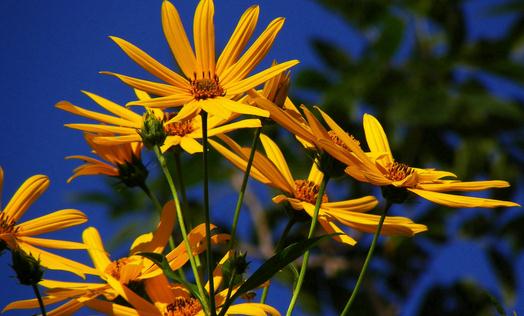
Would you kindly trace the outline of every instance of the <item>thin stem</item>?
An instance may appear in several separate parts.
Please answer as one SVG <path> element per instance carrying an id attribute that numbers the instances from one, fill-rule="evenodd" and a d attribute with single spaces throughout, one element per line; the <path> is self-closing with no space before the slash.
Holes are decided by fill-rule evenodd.
<path id="1" fill-rule="evenodd" d="M 392 204 L 387 200 L 383 211 L 381 215 L 377 229 L 375 233 L 363 266 L 352 293 L 341 315 L 341 316 L 348 315 L 350 308 L 356 297 L 367 269 L 372 256 L 382 228 L 387 212 Z"/>
<path id="2" fill-rule="evenodd" d="M 173 179 L 167 167 L 167 163 L 165 158 L 161 152 L 159 147 L 155 145 L 154 150 L 156 155 L 158 159 L 162 170 L 168 183 L 174 200 L 178 223 L 181 231 L 185 248 L 188 255 L 192 270 L 199 293 L 203 300 L 201 302 L 205 311 L 209 310 L 209 307 L 205 299 L 206 295 L 199 276 L 195 261 L 189 242 L 185 224 L 179 200 L 177 191 L 174 185 Z"/>
<path id="3" fill-rule="evenodd" d="M 36 297 L 37 297 L 38 302 L 42 313 L 42 316 L 46 316 L 47 315 L 46 313 L 45 306 L 44 304 L 38 288 L 38 284 L 32 284 L 33 289 Z"/>
<path id="4" fill-rule="evenodd" d="M 300 271 L 298 280 L 293 292 L 293 295 L 291 300 L 287 311 L 286 316 L 290 316 L 292 313 L 295 306 L 304 280 L 310 254 L 308 249 L 304 254 L 302 264 Z M 308 235 L 308 239 L 312 238 L 317 222 L 317 220 L 322 200 L 327 184 L 329 180 L 329 175 L 326 174 L 321 182 L 316 201 L 313 218 L 312 219 Z"/>
<path id="5" fill-rule="evenodd" d="M 255 134 L 252 142 L 250 154 L 247 163 L 245 172 L 243 178 L 237 201 L 235 210 L 234 215 L 231 233 L 231 237 L 229 243 L 228 248 L 232 249 L 235 241 L 236 233 L 240 212 L 242 206 L 247 185 L 249 178 L 250 173 L 256 150 L 261 133 L 262 127 L 260 127 L 255 130 Z"/>
<path id="6" fill-rule="evenodd" d="M 204 178 L 204 205 L 206 237 L 207 248 L 206 254 L 207 268 L 208 272 L 209 294 L 210 312 L 212 316 L 216 315 L 214 292 L 213 267 L 213 262 L 211 244 L 210 212 L 209 207 L 209 191 L 208 184 L 209 186 L 208 165 L 208 155 L 207 116 L 207 112 L 203 111 L 201 115 L 202 122 L 203 156 Z"/>
<path id="7" fill-rule="evenodd" d="M 289 219 L 289 220 L 277 244 L 274 252 L 277 253 L 280 251 L 284 244 L 284 242 L 292 227 L 296 222 L 296 220 L 294 216 Z M 263 289 L 262 295 L 260 301 L 261 304 L 264 304 L 268 294 L 269 289 L 269 285 Z"/>
<path id="8" fill-rule="evenodd" d="M 181 153 L 179 150 L 175 150 L 174 152 L 175 168 L 175 174 L 177 178 L 180 190 L 180 194 L 182 199 L 182 203 L 183 211 L 187 214 L 188 211 L 189 213 L 189 205 L 186 190 L 182 172 L 181 163 L 180 157 Z M 189 221 L 189 228 L 191 228 L 191 221 Z"/>

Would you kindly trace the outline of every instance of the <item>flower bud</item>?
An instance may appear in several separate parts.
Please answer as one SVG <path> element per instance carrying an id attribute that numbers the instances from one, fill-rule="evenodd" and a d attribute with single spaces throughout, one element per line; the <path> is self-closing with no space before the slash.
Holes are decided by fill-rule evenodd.
<path id="1" fill-rule="evenodd" d="M 38 283 L 42 280 L 43 272 L 39 260 L 35 259 L 31 254 L 27 254 L 21 250 L 17 249 L 12 251 L 12 267 L 15 271 L 18 279 L 21 284 L 26 285 L 34 285 Z"/>
<path id="2" fill-rule="evenodd" d="M 144 144 L 148 149 L 150 149 L 157 145 L 160 146 L 164 143 L 166 136 L 167 136 L 164 130 L 163 121 L 159 119 L 155 116 L 153 112 L 148 111 L 144 115 L 143 123 L 142 127 L 138 132 L 141 137 Z"/>

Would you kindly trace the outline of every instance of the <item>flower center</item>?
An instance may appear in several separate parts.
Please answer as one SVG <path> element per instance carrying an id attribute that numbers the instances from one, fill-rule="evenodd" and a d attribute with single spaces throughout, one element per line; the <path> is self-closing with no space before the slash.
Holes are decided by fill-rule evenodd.
<path id="1" fill-rule="evenodd" d="M 295 198 L 315 205 L 319 190 L 319 185 L 316 184 L 308 180 L 295 180 Z M 325 193 L 322 198 L 322 203 L 328 202 L 328 197 Z"/>
<path id="2" fill-rule="evenodd" d="M 333 142 L 337 145 L 349 151 L 350 150 L 348 146 L 341 140 L 333 130 L 331 130 L 327 132 Z M 348 133 L 346 133 L 349 137 L 356 145 L 360 146 L 360 142 L 351 135 Z"/>
<path id="3" fill-rule="evenodd" d="M 212 78 L 195 79 L 191 81 L 191 87 L 190 91 L 193 95 L 196 100 L 204 100 L 210 98 L 214 98 L 218 96 L 224 96 L 225 92 L 219 83 L 219 79 L 217 75 L 213 75 L 215 76 Z"/>
<path id="4" fill-rule="evenodd" d="M 200 304 L 197 299 L 193 298 L 176 298 L 174 302 L 170 304 L 166 307 L 166 312 L 163 313 L 163 316 L 192 316 L 197 314 L 202 308 Z"/>
<path id="5" fill-rule="evenodd" d="M 391 180 L 394 181 L 400 181 L 404 179 L 415 172 L 414 171 L 413 169 L 407 165 L 402 163 L 395 162 L 387 168 L 387 172 L 386 177 Z"/>
<path id="6" fill-rule="evenodd" d="M 190 133 L 194 130 L 192 119 L 188 119 L 190 120 L 185 120 L 177 122 L 174 122 L 164 126 L 164 129 L 167 135 L 174 136 L 178 136 L 182 137 Z"/>

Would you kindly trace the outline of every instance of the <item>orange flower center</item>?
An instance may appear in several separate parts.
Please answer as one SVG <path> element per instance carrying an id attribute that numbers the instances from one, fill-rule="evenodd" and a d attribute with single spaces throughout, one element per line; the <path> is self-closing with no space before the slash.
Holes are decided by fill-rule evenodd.
<path id="1" fill-rule="evenodd" d="M 295 198 L 315 205 L 319 190 L 319 185 L 316 184 L 308 180 L 295 180 Z M 328 197 L 325 193 L 322 198 L 322 203 L 328 202 Z"/>
<path id="2" fill-rule="evenodd" d="M 164 129 L 167 135 L 174 136 L 178 136 L 182 137 L 194 131 L 193 123 L 191 119 L 187 120 L 185 120 L 178 122 L 174 122 L 164 126 Z"/>
<path id="3" fill-rule="evenodd" d="M 333 130 L 331 130 L 327 132 L 333 142 L 337 145 L 349 151 L 350 150 L 348 146 L 341 140 Z M 346 133 L 355 144 L 359 146 L 360 144 L 360 142 L 351 135 L 348 133 Z"/>
<path id="4" fill-rule="evenodd" d="M 386 177 L 391 180 L 394 181 L 400 181 L 404 179 L 415 172 L 414 171 L 413 169 L 407 165 L 402 163 L 395 162 L 387 168 L 387 172 Z"/>
<path id="5" fill-rule="evenodd" d="M 190 82 L 191 86 L 190 92 L 191 92 L 196 100 L 204 100 L 210 98 L 214 98 L 218 96 L 224 96 L 225 92 L 219 83 L 219 79 L 217 75 L 213 75 L 215 76 L 212 78 L 195 79 Z"/>
<path id="6" fill-rule="evenodd" d="M 176 298 L 174 302 L 170 304 L 166 307 L 166 312 L 163 313 L 164 316 L 192 316 L 197 314 L 202 308 L 200 304 L 197 299 L 193 298 Z"/>

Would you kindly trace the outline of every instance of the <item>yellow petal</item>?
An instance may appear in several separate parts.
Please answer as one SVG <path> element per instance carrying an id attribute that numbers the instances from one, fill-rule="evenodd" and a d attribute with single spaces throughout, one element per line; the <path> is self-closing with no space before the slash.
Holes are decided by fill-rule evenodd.
<path id="1" fill-rule="evenodd" d="M 108 111 L 122 118 L 131 122 L 135 122 L 142 123 L 142 116 L 126 108 L 107 99 L 93 93 L 86 91 L 81 91 L 99 105 Z M 145 92 L 140 91 L 144 94 Z"/>
<path id="2" fill-rule="evenodd" d="M 184 73 L 187 78 L 193 78 L 194 74 L 196 71 L 196 60 L 177 10 L 169 1 L 163 1 L 162 6 L 162 25 L 165 36 L 171 50 L 180 68 Z"/>
<path id="3" fill-rule="evenodd" d="M 109 115 L 103 114 L 93 111 L 88 110 L 75 106 L 70 103 L 66 101 L 62 101 L 54 105 L 58 108 L 71 113 L 77 115 L 81 116 L 104 123 L 128 127 L 138 128 L 141 126 L 137 122 L 131 121 L 117 117 Z"/>
<path id="4" fill-rule="evenodd" d="M 225 109 L 224 113 L 230 113 L 228 116 L 223 116 L 224 119 L 228 119 L 231 117 L 231 113 L 235 113 L 241 114 L 252 115 L 263 117 L 269 117 L 269 112 L 265 110 L 236 101 L 231 100 L 222 97 L 218 97 L 213 100 L 216 100 L 216 104 L 223 109 Z"/>
<path id="5" fill-rule="evenodd" d="M 264 316 L 271 315 L 280 316 L 280 313 L 274 308 L 268 305 L 257 303 L 241 303 L 243 304 L 238 304 L 230 306 L 226 314 L 227 315 L 239 315 L 260 316 Z"/>
<path id="6" fill-rule="evenodd" d="M 280 150 L 277 144 L 264 134 L 260 134 L 260 140 L 263 146 L 267 156 L 272 163 L 274 164 L 286 181 L 289 188 L 293 193 L 294 189 L 295 183 L 288 165 L 285 159 L 283 154 Z"/>
<path id="7" fill-rule="evenodd" d="M 106 315 L 123 316 L 159 316 L 160 314 L 159 312 L 155 313 L 148 313 L 140 311 L 139 312 L 135 309 L 110 302 L 97 299 L 94 299 L 84 303 L 89 308 L 97 311 L 102 313 Z"/>
<path id="8" fill-rule="evenodd" d="M 99 145 L 110 146 L 129 143 L 136 143 L 142 141 L 142 139 L 140 135 L 135 130 L 135 134 L 126 135 L 104 136 L 95 137 L 94 142 Z M 139 156 L 137 155 L 135 154 L 135 156 Z"/>
<path id="9" fill-rule="evenodd" d="M 493 188 L 505 188 L 511 186 L 507 181 L 497 180 L 492 180 L 490 181 L 482 181 L 460 182 L 446 182 L 442 183 L 420 184 L 416 185 L 418 189 L 429 191 L 443 192 L 448 191 L 476 191 L 488 189 Z"/>
<path id="10" fill-rule="evenodd" d="M 513 202 L 475 197 L 455 195 L 422 190 L 418 189 L 414 189 L 408 188 L 408 190 L 428 200 L 438 204 L 445 205 L 450 207 L 461 208 L 484 207 L 484 208 L 507 207 L 521 206 Z"/>
<path id="11" fill-rule="evenodd" d="M 369 114 L 364 114 L 363 122 L 366 139 L 369 147 L 372 152 L 383 152 L 387 154 L 391 163 L 393 162 L 392 154 L 390 148 L 387 137 L 380 123 L 376 118 Z"/>
<path id="12" fill-rule="evenodd" d="M 354 212 L 365 212 L 374 208 L 378 203 L 377 199 L 373 196 L 366 196 L 361 198 L 355 199 L 346 200 L 337 202 L 330 202 L 322 203 L 322 207 L 328 209 L 336 209 Z"/>
<path id="13" fill-rule="evenodd" d="M 149 100 L 143 100 L 128 102 L 125 106 L 134 106 L 132 105 L 144 106 L 150 108 L 158 108 L 162 109 L 172 107 L 176 107 L 181 106 L 193 100 L 193 96 L 186 93 L 184 94 L 175 94 L 162 97 L 153 98 Z"/>
<path id="14" fill-rule="evenodd" d="M 224 86 L 227 86 L 243 79 L 259 64 L 269 51 L 277 35 L 284 23 L 285 19 L 283 18 L 277 18 L 271 22 L 258 38 L 240 58 L 237 62 L 229 67 L 224 69 L 224 73 L 222 75 L 221 81 Z"/>
<path id="15" fill-rule="evenodd" d="M 214 24 L 213 20 L 214 16 L 214 4 L 212 0 L 201 0 L 198 5 L 195 12 L 193 27 L 194 27 L 194 40 L 197 65 L 197 77 L 202 75 L 203 72 L 205 77 L 213 78 L 215 74 L 215 39 Z"/>
<path id="16" fill-rule="evenodd" d="M 113 134 L 111 133 L 126 135 L 130 134 L 135 136 L 136 132 L 136 129 L 132 128 L 115 126 L 98 124 L 64 124 L 64 126 L 75 129 L 88 132 L 97 133 L 106 133 Z"/>
<path id="17" fill-rule="evenodd" d="M 20 234 L 26 236 L 32 236 L 46 233 L 85 223 L 87 220 L 87 216 L 83 213 L 77 210 L 71 209 L 65 209 L 48 214 L 17 225 Z"/>
<path id="18" fill-rule="evenodd" d="M 341 229 L 337 226 L 332 218 L 324 215 L 325 216 L 320 216 L 318 217 L 318 221 L 319 223 L 328 234 L 332 234 L 336 233 L 340 234 L 340 235 L 332 237 L 333 239 L 337 241 L 348 245 L 353 246 L 356 244 L 356 240 L 351 237 L 348 235 Z M 313 211 L 312 209 L 311 212 Z"/>
<path id="19" fill-rule="evenodd" d="M 123 298 L 136 309 L 140 311 L 140 315 L 159 315 L 158 311 L 155 306 L 150 303 L 132 291 L 126 286 L 122 284 L 117 280 L 111 276 L 107 276 L 107 281 L 110 286 Z"/>
<path id="20" fill-rule="evenodd" d="M 82 243 L 67 241 L 52 239 L 40 238 L 21 236 L 17 236 L 18 240 L 19 240 L 37 247 L 51 248 L 56 249 L 67 249 L 71 250 L 78 249 L 86 249 L 86 246 Z"/>
<path id="21" fill-rule="evenodd" d="M 106 268 L 111 262 L 105 249 L 97 229 L 93 227 L 89 227 L 83 231 L 82 238 L 87 247 L 88 252 L 91 258 L 96 269 L 104 274 Z"/>
<path id="22" fill-rule="evenodd" d="M 185 79 L 175 72 L 166 67 L 160 63 L 143 51 L 134 45 L 118 37 L 110 36 L 111 39 L 134 61 L 147 71 L 162 80 L 169 83 L 174 86 L 183 89 L 187 86 L 187 80 Z"/>
<path id="23" fill-rule="evenodd" d="M 189 95 L 188 89 L 190 88 L 189 82 L 186 81 L 186 85 L 182 88 L 160 83 L 147 80 L 140 79 L 124 75 L 106 71 L 103 71 L 99 74 L 110 75 L 116 77 L 126 84 L 136 89 L 142 90 L 152 94 L 160 96 L 183 95 Z"/>
<path id="24" fill-rule="evenodd" d="M 259 14 L 259 8 L 257 5 L 253 5 L 244 12 L 237 25 L 233 33 L 217 61 L 216 68 L 216 72 L 220 77 L 224 70 L 236 62 L 238 57 L 248 42 L 253 33 L 256 26 Z"/>
<path id="25" fill-rule="evenodd" d="M 173 201 L 168 201 L 164 206 L 162 210 L 159 223 L 155 231 L 153 232 L 151 240 L 145 243 L 138 243 L 135 241 L 132 246 L 130 252 L 132 254 L 139 252 L 152 252 L 161 253 L 168 242 L 168 241 L 171 236 L 175 222 L 175 218 L 176 212 L 175 207 Z"/>
<path id="26" fill-rule="evenodd" d="M 155 277 L 148 279 L 144 281 L 145 285 L 145 289 L 150 299 L 154 302 L 158 309 L 159 309 L 172 303 L 176 298 L 173 294 L 170 283 L 165 276 L 162 274 Z"/>
<path id="27" fill-rule="evenodd" d="M 208 135 L 209 137 L 214 136 L 220 134 L 227 133 L 238 129 L 247 128 L 254 128 L 261 127 L 261 123 L 259 119 L 247 119 L 228 124 L 226 124 L 219 127 L 213 128 L 208 131 Z"/>
<path id="28" fill-rule="evenodd" d="M 313 163 L 308 176 L 308 181 L 310 181 L 318 185 L 320 185 L 321 182 L 324 176 L 324 175 L 318 168 L 318 161 L 315 159 L 314 163 Z"/>
<path id="29" fill-rule="evenodd" d="M 79 300 L 72 299 L 66 303 L 54 309 L 47 312 L 47 315 L 51 316 L 60 315 L 72 315 L 81 308 L 83 307 L 83 303 L 78 301 Z"/>
<path id="30" fill-rule="evenodd" d="M 3 214 L 8 217 L 11 221 L 17 222 L 31 204 L 43 194 L 48 187 L 50 182 L 47 176 L 43 175 L 34 175 L 26 180 L 18 189 L 4 209 Z"/>
<path id="31" fill-rule="evenodd" d="M 181 146 L 187 153 L 192 154 L 196 153 L 203 152 L 203 146 L 197 141 L 193 138 L 189 137 L 182 137 L 180 144 Z"/>
<path id="32" fill-rule="evenodd" d="M 252 89 L 263 83 L 282 72 L 294 66 L 300 62 L 297 60 L 292 60 L 279 64 L 278 64 L 258 73 L 240 81 L 235 81 L 224 83 L 224 87 L 227 95 L 236 95 L 244 93 L 251 89 Z"/>

